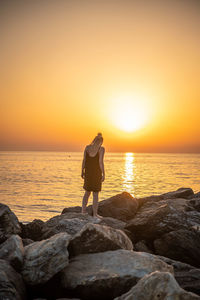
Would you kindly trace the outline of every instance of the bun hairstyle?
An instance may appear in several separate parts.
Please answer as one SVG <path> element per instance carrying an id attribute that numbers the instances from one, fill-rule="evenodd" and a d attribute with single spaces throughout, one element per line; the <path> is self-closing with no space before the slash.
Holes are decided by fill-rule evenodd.
<path id="1" fill-rule="evenodd" d="M 88 148 L 88 152 L 93 156 L 94 155 L 96 155 L 100 148 L 103 142 L 103 140 L 102 133 L 99 132 L 93 140 L 91 144 L 90 144 Z"/>
<path id="2" fill-rule="evenodd" d="M 98 142 L 99 144 L 100 142 L 103 143 L 103 140 L 102 133 L 99 132 L 95 138 L 93 140 L 91 144 L 94 144 Z"/>

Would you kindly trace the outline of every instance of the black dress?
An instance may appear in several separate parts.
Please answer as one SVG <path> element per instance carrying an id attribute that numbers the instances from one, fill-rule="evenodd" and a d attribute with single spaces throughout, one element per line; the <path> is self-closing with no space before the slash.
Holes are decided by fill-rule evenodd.
<path id="1" fill-rule="evenodd" d="M 99 150 L 97 153 L 94 157 L 89 156 L 89 155 L 86 150 L 85 169 L 85 175 L 83 188 L 87 191 L 92 191 L 97 192 L 101 191 L 102 179 L 102 174 L 99 163 Z"/>

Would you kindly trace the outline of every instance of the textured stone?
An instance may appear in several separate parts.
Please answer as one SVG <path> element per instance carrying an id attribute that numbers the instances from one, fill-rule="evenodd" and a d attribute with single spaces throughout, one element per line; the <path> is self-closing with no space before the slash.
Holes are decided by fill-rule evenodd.
<path id="1" fill-rule="evenodd" d="M 21 235 L 23 239 L 27 238 L 32 240 L 37 241 L 41 240 L 42 231 L 43 225 L 44 227 L 44 223 L 43 221 L 39 219 L 36 219 L 31 222 L 26 224 L 20 223 L 22 229 L 22 233 Z"/>
<path id="2" fill-rule="evenodd" d="M 167 272 L 160 272 L 156 271 L 143 277 L 132 289 L 125 294 L 118 297 L 114 300 L 150 300 L 154 299 L 167 300 L 195 300 L 200 299 L 200 297 L 192 293 L 187 292 L 180 287 L 171 273 Z"/>
<path id="3" fill-rule="evenodd" d="M 26 299 L 26 295 L 25 286 L 23 281 L 21 275 L 14 270 L 7 261 L 0 259 L 0 299 L 3 300 L 24 300 Z"/>
<path id="4" fill-rule="evenodd" d="M 0 245 L 0 259 L 3 259 L 8 261 L 12 266 L 15 270 L 20 271 L 23 263 L 24 248 L 23 245 L 21 238 L 17 235 L 11 235 L 4 243 Z"/>
<path id="5" fill-rule="evenodd" d="M 16 216 L 10 209 L 7 205 L 0 203 L 0 243 L 4 242 L 6 239 L 10 237 L 10 235 L 15 234 L 19 234 L 20 236 L 21 230 L 20 224 L 17 217 Z"/>
<path id="6" fill-rule="evenodd" d="M 183 263 L 179 261 L 173 260 L 169 258 L 157 255 L 158 258 L 162 260 L 168 264 L 173 266 L 174 270 L 174 274 L 175 278 L 181 287 L 186 290 L 194 293 L 200 296 L 200 269 L 194 267 L 188 264 Z"/>
<path id="7" fill-rule="evenodd" d="M 173 273 L 173 268 L 151 254 L 120 249 L 119 250 L 90 254 L 82 254 L 71 259 L 69 264 L 61 273 L 61 283 L 65 289 L 74 293 L 73 296 L 78 298 L 90 300 L 111 299 L 128 291 L 140 279 L 145 275 L 157 270 L 169 272 Z"/>
<path id="8" fill-rule="evenodd" d="M 154 241 L 154 245 L 156 254 L 157 254 L 168 257 L 175 260 L 179 260 L 181 261 L 197 267 L 200 267 L 200 232 L 198 232 L 194 230 L 177 230 L 166 234 L 161 237 L 161 238 Z"/>
<path id="9" fill-rule="evenodd" d="M 188 206 L 189 208 L 187 199 L 171 199 L 163 200 L 156 202 L 148 202 L 143 205 L 132 220 L 128 222 L 125 228 L 134 234 L 135 243 L 140 240 L 152 241 L 158 238 L 164 234 L 174 230 L 174 228 L 179 229 L 187 229 L 199 224 L 197 223 L 200 216 L 197 212 L 188 211 Z"/>
<path id="10" fill-rule="evenodd" d="M 194 193 L 192 189 L 190 188 L 179 188 L 179 189 L 175 191 L 162 194 L 163 197 L 166 198 L 184 198 L 188 199 L 187 198 L 194 195 Z"/>
<path id="11" fill-rule="evenodd" d="M 29 285 L 33 285 L 42 284 L 46 282 L 65 267 L 67 266 L 68 262 L 68 251 L 67 249 L 70 238 L 71 238 L 69 234 L 65 233 L 59 233 L 46 240 L 35 242 L 25 247 L 24 263 L 23 265 L 22 274 L 25 282 Z"/>
<path id="12" fill-rule="evenodd" d="M 103 225 L 88 223 L 73 237 L 69 244 L 69 250 L 70 256 L 73 256 L 81 254 L 102 252 L 112 250 L 120 249 L 120 248 L 128 250 L 133 250 L 133 245 L 131 241 L 123 231 L 111 228 L 111 227 Z"/>
<path id="13" fill-rule="evenodd" d="M 120 193 L 114 196 L 99 202 L 98 208 L 98 212 L 101 216 L 106 217 L 111 217 L 125 222 L 130 219 L 134 216 L 138 208 L 138 203 L 137 199 L 132 197 L 129 193 L 125 192 Z M 63 210 L 62 214 L 73 212 L 79 213 L 81 211 L 81 207 L 77 206 L 76 207 L 66 208 Z M 91 205 L 87 207 L 87 211 L 91 216 L 92 214 L 92 207 Z"/>

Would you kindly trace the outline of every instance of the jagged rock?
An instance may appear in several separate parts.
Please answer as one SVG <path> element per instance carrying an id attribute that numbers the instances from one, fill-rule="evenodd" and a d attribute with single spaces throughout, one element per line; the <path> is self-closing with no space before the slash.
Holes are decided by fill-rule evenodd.
<path id="1" fill-rule="evenodd" d="M 116 229 L 119 229 L 124 230 L 124 229 L 126 225 L 126 223 L 120 220 L 109 217 L 103 217 L 98 224 L 102 225 L 106 225 Z"/>
<path id="2" fill-rule="evenodd" d="M 175 191 L 162 194 L 162 196 L 166 199 L 171 198 L 169 199 L 174 198 L 186 198 L 186 199 L 191 196 L 195 194 L 194 193 L 192 189 L 190 188 L 179 188 L 179 189 Z"/>
<path id="3" fill-rule="evenodd" d="M 21 236 L 25 239 L 26 238 L 36 241 L 42 240 L 41 239 L 42 231 L 43 225 L 44 227 L 44 222 L 42 220 L 38 219 L 35 219 L 31 222 L 26 224 L 20 223 L 22 230 Z"/>
<path id="4" fill-rule="evenodd" d="M 138 208 L 138 203 L 137 199 L 132 197 L 129 193 L 125 192 L 116 195 L 105 200 L 99 202 L 98 211 L 99 214 L 104 217 L 111 217 L 125 222 L 130 219 L 134 216 Z M 75 212 L 77 213 L 81 211 L 81 207 L 75 206 L 77 207 L 69 208 L 65 208 L 62 213 L 63 214 L 71 212 Z M 92 207 L 91 205 L 87 207 L 87 212 L 92 215 Z"/>
<path id="5" fill-rule="evenodd" d="M 174 230 L 174 228 L 179 229 L 185 229 L 192 228 L 195 224 L 198 225 L 198 216 L 193 212 L 188 211 L 188 200 L 184 199 L 180 199 L 172 199 L 162 200 L 158 202 L 148 202 L 143 205 L 136 214 L 132 220 L 128 222 L 124 229 L 131 231 L 134 235 L 134 242 L 141 240 L 152 241 L 158 238 L 164 234 Z"/>
<path id="6" fill-rule="evenodd" d="M 73 206 L 75 207 L 70 207 L 64 208 L 61 214 L 70 213 L 81 213 L 81 206 Z M 92 209 L 90 212 L 88 209 L 89 206 L 87 206 L 86 209 L 89 214 L 92 214 Z M 91 209 L 91 206 L 90 207 Z"/>
<path id="7" fill-rule="evenodd" d="M 0 299 L 5 300 L 24 300 L 26 299 L 26 295 L 25 286 L 23 281 L 21 275 L 14 270 L 7 261 L 0 259 Z"/>
<path id="8" fill-rule="evenodd" d="M 138 242 L 134 245 L 135 250 L 138 251 L 142 252 L 153 253 L 153 251 L 149 249 L 149 248 L 146 243 L 145 240 L 142 240 Z"/>
<path id="9" fill-rule="evenodd" d="M 175 260 L 179 260 L 181 261 L 197 267 L 200 267 L 200 233 L 194 230 L 177 230 L 168 233 L 162 236 L 161 238 L 154 241 L 154 245 L 156 254 L 157 254 L 168 257 Z"/>
<path id="10" fill-rule="evenodd" d="M 196 211 L 200 212 L 200 195 L 199 198 L 193 198 L 189 200 L 188 201 L 190 206 L 192 206 Z"/>
<path id="11" fill-rule="evenodd" d="M 104 217 L 110 217 L 121 220 L 126 222 L 127 220 L 132 219 L 135 214 L 137 211 L 138 207 L 138 203 L 137 199 L 132 197 L 129 193 L 125 192 L 120 193 L 122 194 L 118 194 L 105 200 L 99 202 L 98 211 L 98 213 Z"/>
<path id="12" fill-rule="evenodd" d="M 173 267 L 166 264 L 161 260 L 158 259 L 153 255 L 147 253 L 124 250 L 119 250 L 90 254 L 82 254 L 71 259 L 69 264 L 61 273 L 61 284 L 66 289 L 66 293 L 70 291 L 72 296 L 87 300 L 113 299 L 113 298 L 126 292 L 140 279 L 145 275 L 157 270 L 167 272 L 173 273 Z"/>
<path id="13" fill-rule="evenodd" d="M 143 205 L 148 202 L 157 202 L 161 200 L 164 200 L 164 196 L 160 195 L 153 195 L 149 196 L 140 198 L 137 198 L 139 206 L 139 208 Z"/>
<path id="14" fill-rule="evenodd" d="M 57 273 L 67 266 L 68 262 L 68 251 L 67 249 L 70 238 L 71 238 L 69 234 L 65 233 L 59 233 L 46 240 L 35 242 L 25 247 L 24 262 L 22 272 L 23 277 L 25 282 L 29 285 L 33 285 L 42 284 L 46 282 Z"/>
<path id="15" fill-rule="evenodd" d="M 167 299 L 174 300 L 195 300 L 200 299 L 197 295 L 193 294 L 194 293 L 187 292 L 180 287 L 171 273 L 167 272 L 160 272 L 156 271 L 143 277 L 132 289 L 125 294 L 118 297 L 114 300 L 147 300 L 158 299 L 163 300 Z"/>
<path id="16" fill-rule="evenodd" d="M 15 270 L 20 271 L 23 263 L 24 248 L 23 245 L 21 238 L 17 235 L 11 235 L 4 243 L 0 245 L 0 259 L 3 259 L 9 262 Z"/>
<path id="17" fill-rule="evenodd" d="M 83 227 L 85 225 L 88 223 L 99 223 L 100 221 L 101 220 L 92 217 L 87 214 L 75 213 L 66 213 L 68 214 L 64 214 L 56 216 L 48 220 L 44 225 L 42 231 L 41 239 L 45 239 L 50 237 L 58 233 L 62 232 L 66 232 L 71 235 L 73 235 L 80 231 Z"/>
<path id="18" fill-rule="evenodd" d="M 26 238 L 24 239 L 22 239 L 23 245 L 24 247 L 34 242 L 33 240 Z"/>
<path id="19" fill-rule="evenodd" d="M 162 260 L 168 264 L 173 266 L 174 270 L 174 274 L 175 278 L 181 287 L 182 288 L 190 292 L 192 292 L 200 296 L 200 269 L 194 267 L 188 264 L 183 263 L 179 261 L 173 260 L 169 258 L 157 255 L 158 258 Z"/>
<path id="20" fill-rule="evenodd" d="M 120 249 L 133 250 L 133 245 L 131 241 L 123 231 L 111 228 L 111 227 L 103 225 L 88 223 L 73 237 L 69 244 L 69 250 L 70 256 L 75 256 L 81 254 L 102 252 L 112 250 Z"/>
<path id="21" fill-rule="evenodd" d="M 4 242 L 6 239 L 10 237 L 10 235 L 15 234 L 19 234 L 19 236 L 21 232 L 21 228 L 17 217 L 16 216 L 10 209 L 7 205 L 0 203 L 0 243 Z"/>

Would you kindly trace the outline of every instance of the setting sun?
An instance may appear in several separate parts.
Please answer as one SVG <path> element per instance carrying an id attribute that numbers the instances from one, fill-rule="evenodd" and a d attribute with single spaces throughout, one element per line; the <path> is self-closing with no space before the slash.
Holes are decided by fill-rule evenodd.
<path id="1" fill-rule="evenodd" d="M 111 120 L 112 124 L 122 131 L 131 132 L 137 131 L 143 128 L 147 125 L 149 119 L 149 115 L 150 113 L 148 110 L 147 106 L 141 96 L 139 97 L 126 97 L 124 96 L 114 100 L 113 102 L 110 114 L 111 116 Z"/>

